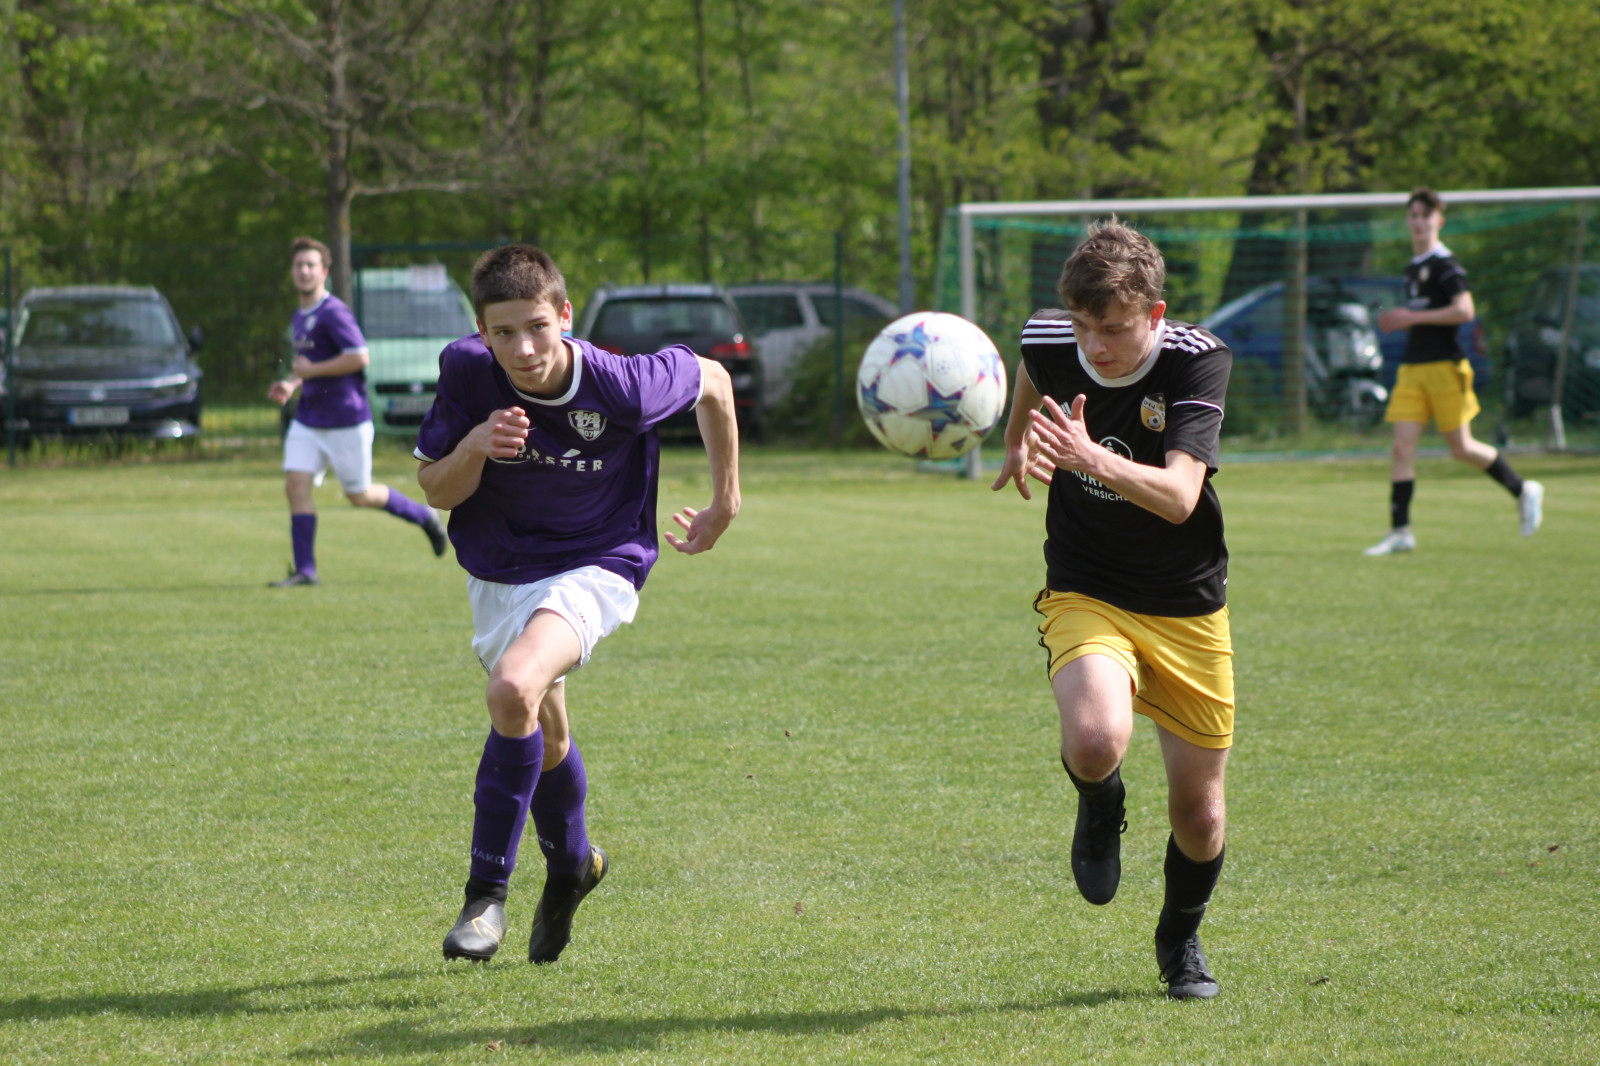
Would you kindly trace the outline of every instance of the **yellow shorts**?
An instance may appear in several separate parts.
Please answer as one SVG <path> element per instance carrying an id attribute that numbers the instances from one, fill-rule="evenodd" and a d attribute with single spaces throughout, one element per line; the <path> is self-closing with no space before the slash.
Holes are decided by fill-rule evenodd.
<path id="1" fill-rule="evenodd" d="M 1465 358 L 1453 362 L 1447 361 L 1401 365 L 1388 404 L 1385 417 L 1387 422 L 1419 422 L 1425 425 L 1432 417 L 1441 432 L 1450 432 L 1468 423 L 1481 410 L 1473 388 L 1473 370 Z"/>
<path id="2" fill-rule="evenodd" d="M 1230 626 L 1227 608 L 1198 617 L 1166 617 L 1131 613 L 1079 593 L 1046 590 L 1035 599 L 1035 610 L 1042 615 L 1040 644 L 1049 652 L 1048 673 L 1051 680 L 1064 665 L 1087 654 L 1108 654 L 1126 669 L 1133 687 L 1134 709 L 1181 738 L 1206 749 L 1226 749 L 1232 745 L 1235 707 Z"/>

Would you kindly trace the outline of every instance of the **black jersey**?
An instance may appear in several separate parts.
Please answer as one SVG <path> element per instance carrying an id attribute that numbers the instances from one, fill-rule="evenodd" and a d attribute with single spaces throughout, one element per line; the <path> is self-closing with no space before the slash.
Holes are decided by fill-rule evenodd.
<path id="1" fill-rule="evenodd" d="M 1057 471 L 1048 493 L 1045 553 L 1050 590 L 1079 592 L 1135 613 L 1184 618 L 1212 613 L 1224 606 L 1227 558 L 1220 505 L 1210 480 L 1218 464 L 1219 434 L 1232 359 L 1229 349 L 1210 332 L 1182 322 L 1164 320 L 1152 355 L 1132 375 L 1103 379 L 1080 354 L 1066 310 L 1037 311 L 1023 328 L 1022 343 L 1023 367 L 1036 389 L 1068 410 L 1078 393 L 1086 396 L 1084 419 L 1091 437 L 1110 450 L 1144 465 L 1166 467 L 1166 452 L 1179 449 L 1206 463 L 1207 472 L 1195 510 L 1182 524 L 1173 524 L 1125 499 L 1099 481 L 1081 473 Z"/>
<path id="2" fill-rule="evenodd" d="M 1419 260 L 1414 260 L 1407 268 L 1405 276 L 1405 293 L 1406 307 L 1412 310 L 1435 310 L 1450 306 L 1457 295 L 1469 290 L 1465 270 L 1447 249 L 1441 245 Z M 1410 327 L 1402 363 L 1410 364 L 1457 360 L 1465 357 L 1457 338 L 1459 327 L 1455 325 L 1418 325 Z"/>

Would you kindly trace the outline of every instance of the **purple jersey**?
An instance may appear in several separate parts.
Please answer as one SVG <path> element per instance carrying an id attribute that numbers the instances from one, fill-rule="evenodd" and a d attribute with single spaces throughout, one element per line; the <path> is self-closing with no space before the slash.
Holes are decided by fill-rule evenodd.
<path id="1" fill-rule="evenodd" d="M 477 491 L 450 512 L 449 535 L 461 566 L 479 579 L 508 584 L 530 583 L 587 565 L 601 566 L 641 587 L 658 554 L 656 504 L 659 445 L 654 426 L 698 402 L 702 385 L 698 361 L 691 350 L 678 344 L 651 355 L 617 356 L 579 340 L 566 339 L 573 358 L 572 384 L 559 398 L 543 399 L 518 392 L 481 337 L 475 333 L 451 344 L 442 351 L 436 398 L 419 431 L 415 456 L 428 462 L 442 459 L 494 411 L 515 406 L 523 409 L 532 424 L 522 451 L 514 458 L 486 460 Z"/>
<path id="2" fill-rule="evenodd" d="M 350 308 L 335 296 L 329 294 L 313 308 L 297 310 L 292 320 L 292 333 L 295 352 L 315 362 L 324 362 L 346 352 L 366 350 L 366 342 Z M 335 428 L 353 426 L 371 420 L 371 411 L 366 397 L 364 372 L 304 380 L 295 419 L 311 428 Z"/>

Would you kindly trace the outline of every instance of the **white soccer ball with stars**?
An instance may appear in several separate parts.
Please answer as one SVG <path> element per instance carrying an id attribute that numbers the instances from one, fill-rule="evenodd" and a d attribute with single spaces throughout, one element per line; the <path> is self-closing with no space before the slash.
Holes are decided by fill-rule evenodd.
<path id="1" fill-rule="evenodd" d="M 952 313 L 923 311 L 907 315 L 887 325 L 868 346 L 858 370 L 857 396 L 860 413 L 873 435 L 888 448 L 908 456 L 937 460 L 955 458 L 975 448 L 997 423 L 1005 405 L 1007 376 L 995 344 L 977 325 Z"/>

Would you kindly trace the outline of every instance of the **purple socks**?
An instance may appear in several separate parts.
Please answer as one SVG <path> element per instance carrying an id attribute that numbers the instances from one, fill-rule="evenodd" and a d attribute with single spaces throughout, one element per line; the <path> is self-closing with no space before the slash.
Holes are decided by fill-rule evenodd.
<path id="1" fill-rule="evenodd" d="M 317 522 L 317 514 L 291 514 L 291 533 L 294 567 L 297 572 L 316 577 L 317 570 L 314 553 L 314 545 Z"/>
<path id="2" fill-rule="evenodd" d="M 470 871 L 473 878 L 489 883 L 506 884 L 515 865 L 516 855 L 540 772 L 544 746 L 542 729 L 525 738 L 506 738 L 492 729 L 485 744 L 476 779 L 474 801 L 476 813 L 473 828 Z"/>
<path id="3" fill-rule="evenodd" d="M 429 509 L 391 488 L 384 506 L 384 510 L 406 521 L 423 526 L 433 515 Z"/>
<path id="4" fill-rule="evenodd" d="M 587 790 L 586 772 L 578 749 L 574 741 L 562 763 L 543 771 L 533 792 L 531 811 L 539 844 L 545 856 L 548 872 L 552 874 L 569 874 L 577 872 L 589 858 L 591 849 L 585 826 L 584 807 Z"/>

